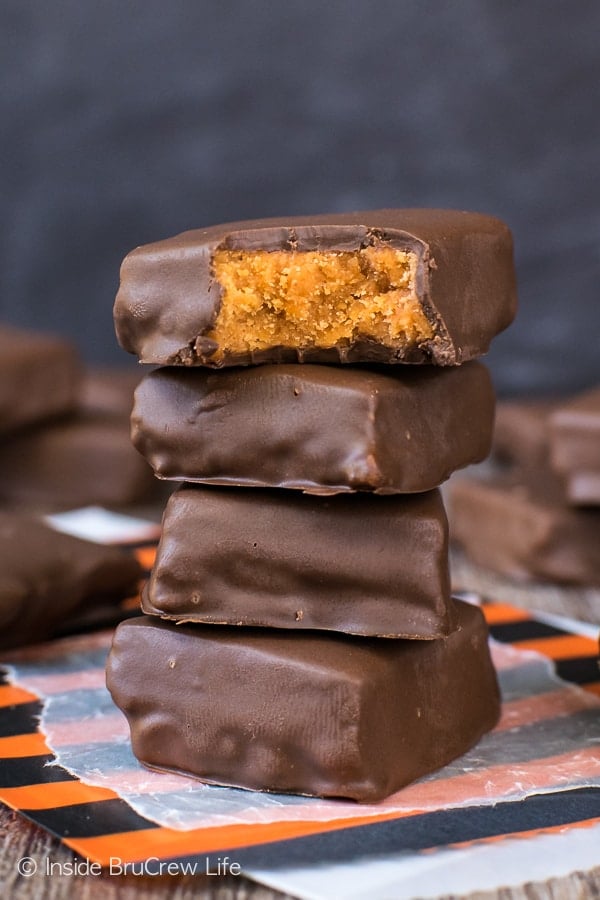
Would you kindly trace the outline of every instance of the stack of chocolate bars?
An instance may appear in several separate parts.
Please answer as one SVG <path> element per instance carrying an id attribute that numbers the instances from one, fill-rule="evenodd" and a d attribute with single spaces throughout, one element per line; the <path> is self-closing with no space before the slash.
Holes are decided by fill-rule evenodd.
<path id="1" fill-rule="evenodd" d="M 499 220 L 460 211 L 389 210 L 291 221 L 265 220 L 196 231 L 134 251 L 125 261 L 114 316 L 121 345 L 147 363 L 160 364 L 138 387 L 132 420 L 134 442 L 160 477 L 184 482 L 168 500 L 156 562 L 142 599 L 146 616 L 120 625 L 108 663 L 108 686 L 130 723 L 134 753 L 149 767 L 193 774 L 208 782 L 265 790 L 376 801 L 463 753 L 496 723 L 500 705 L 480 610 L 450 598 L 447 522 L 438 487 L 455 469 L 486 457 L 491 439 L 494 397 L 487 370 L 475 360 L 515 315 L 511 235 Z"/>

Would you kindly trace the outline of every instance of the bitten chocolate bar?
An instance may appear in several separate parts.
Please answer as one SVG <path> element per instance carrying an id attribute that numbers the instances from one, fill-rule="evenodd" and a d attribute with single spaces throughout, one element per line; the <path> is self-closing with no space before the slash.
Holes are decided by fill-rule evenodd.
<path id="1" fill-rule="evenodd" d="M 468 750 L 499 718 L 499 697 L 495 674 L 488 652 L 486 626 L 480 609 L 455 601 L 459 629 L 445 640 L 424 642 L 357 639 L 339 635 L 193 626 L 174 626 L 146 617 L 122 623 L 117 630 L 108 662 L 107 683 L 114 700 L 129 719 L 134 753 L 148 767 L 194 775 L 205 781 L 253 789 L 347 798 L 374 803 L 423 775 L 442 766 Z"/>
<path id="2" fill-rule="evenodd" d="M 0 513 L 0 650 L 49 638 L 58 631 L 63 630 L 69 619 L 93 612 L 96 606 L 118 601 L 134 594 L 142 571 L 133 556 L 118 549 L 89 542 L 56 531 L 32 517 Z"/>
<path id="3" fill-rule="evenodd" d="M 161 478 L 228 485 L 293 488 L 320 494 L 362 490 L 383 493 L 405 493 L 431 490 L 445 480 L 455 469 L 484 459 L 489 451 L 493 425 L 494 391 L 486 368 L 475 361 L 449 369 L 400 367 L 376 370 L 347 367 L 282 365 L 240 368 L 214 372 L 204 369 L 163 368 L 149 374 L 137 389 L 132 420 L 132 442 Z"/>
<path id="4" fill-rule="evenodd" d="M 571 503 L 577 505 L 600 505 L 600 388 L 596 388 L 577 397 L 570 402 L 556 408 L 549 420 L 550 428 L 551 461 L 555 469 L 564 476 L 567 496 Z"/>
<path id="5" fill-rule="evenodd" d="M 355 634 L 431 639 L 448 634 L 452 627 L 447 552 L 447 522 L 439 491 L 406 496 L 339 495 L 323 498 L 297 492 L 185 486 L 173 492 L 167 504 L 156 562 L 142 600 L 145 612 L 181 621 L 294 629 L 326 629 Z"/>
<path id="6" fill-rule="evenodd" d="M 485 353 L 492 337 L 509 325 L 517 308 L 511 234 L 503 223 L 492 217 L 463 211 L 414 209 L 373 211 L 290 219 L 271 219 L 233 223 L 189 232 L 132 251 L 121 268 L 121 286 L 115 302 L 115 325 L 120 344 L 143 362 L 176 365 L 224 366 L 268 362 L 357 362 L 458 364 Z"/>
<path id="7" fill-rule="evenodd" d="M 542 580 L 582 585 L 600 585 L 600 510 L 575 510 L 566 505 L 561 487 L 547 470 L 536 477 L 525 469 L 511 476 L 492 479 L 458 478 L 449 483 L 448 506 L 452 539 L 459 543 L 475 563 L 521 581 Z"/>
<path id="8" fill-rule="evenodd" d="M 82 368 L 77 351 L 69 342 L 60 338 L 5 326 L 0 326 L 0 434 L 5 434 L 19 428 L 75 410 L 79 396 Z"/>

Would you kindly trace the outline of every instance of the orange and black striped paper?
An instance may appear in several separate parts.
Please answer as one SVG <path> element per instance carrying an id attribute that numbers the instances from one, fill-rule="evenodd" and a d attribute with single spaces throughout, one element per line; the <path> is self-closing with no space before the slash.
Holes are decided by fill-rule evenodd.
<path id="1" fill-rule="evenodd" d="M 179 862 L 229 856 L 245 867 L 312 865 L 404 850 L 421 853 L 448 846 L 462 847 L 476 843 L 600 823 L 600 702 L 577 709 L 561 708 L 562 692 L 547 692 L 511 700 L 499 729 L 524 728 L 528 751 L 520 762 L 526 779 L 543 762 L 546 766 L 566 762 L 550 758 L 541 736 L 546 723 L 561 716 L 561 727 L 567 730 L 577 720 L 565 757 L 578 759 L 577 779 L 560 781 L 543 793 L 534 793 L 518 801 L 504 799 L 501 791 L 493 805 L 453 805 L 444 799 L 466 795 L 475 775 L 454 768 L 421 785 L 410 786 L 413 808 L 400 811 L 382 805 L 379 813 L 365 814 L 358 805 L 342 815 L 321 820 L 311 818 L 309 805 L 304 816 L 252 824 L 208 822 L 207 826 L 181 830 L 160 825 L 136 811 L 112 788 L 88 786 L 57 764 L 38 726 L 43 704 L 36 691 L 12 684 L 6 672 L 0 679 L 0 800 L 56 835 L 77 854 L 108 866 L 112 857 L 129 863 L 152 858 Z M 559 677 L 600 699 L 597 641 L 541 622 L 529 613 L 505 604 L 485 603 L 483 608 L 494 640 L 525 650 L 534 650 L 554 661 Z M 27 649 L 6 661 L 26 660 L 31 669 L 40 660 L 39 695 L 55 690 L 61 676 L 52 673 L 52 661 L 70 639 Z M 78 666 L 68 672 L 76 685 L 94 685 L 103 678 L 96 653 L 88 661 L 83 653 Z M 497 785 L 513 776 L 515 761 L 499 760 L 477 776 Z M 111 635 L 105 632 L 87 642 L 97 650 L 107 650 Z M 135 550 L 147 569 L 152 563 L 154 548 L 148 545 Z M 589 722 L 595 717 L 597 741 L 589 741 Z M 582 716 L 588 730 L 581 731 Z"/>

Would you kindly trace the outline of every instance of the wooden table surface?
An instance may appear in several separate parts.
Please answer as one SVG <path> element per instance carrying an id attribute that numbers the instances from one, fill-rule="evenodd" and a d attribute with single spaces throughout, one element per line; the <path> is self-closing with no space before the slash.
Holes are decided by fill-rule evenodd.
<path id="1" fill-rule="evenodd" d="M 75 897 L 85 900 L 144 900 L 148 898 L 171 898 L 178 900 L 213 898 L 220 900 L 272 900 L 289 896 L 256 884 L 241 876 L 172 876 L 148 877 L 104 875 L 72 876 L 64 874 L 45 875 L 45 862 L 62 863 L 73 859 L 72 854 L 57 838 L 0 804 L 0 897 L 10 900 L 58 900 Z M 454 561 L 453 569 L 456 587 L 468 587 L 490 597 L 508 599 L 515 604 L 600 624 L 600 592 L 571 590 L 566 592 L 553 587 L 517 588 L 504 580 L 472 567 L 458 556 Z M 470 894 L 470 900 L 582 900 L 586 898 L 600 898 L 600 846 L 598 852 L 598 867 L 588 872 L 575 872 L 566 877 L 489 892 Z M 19 875 L 17 862 L 24 857 L 30 857 L 37 864 L 37 871 L 30 878 Z"/>

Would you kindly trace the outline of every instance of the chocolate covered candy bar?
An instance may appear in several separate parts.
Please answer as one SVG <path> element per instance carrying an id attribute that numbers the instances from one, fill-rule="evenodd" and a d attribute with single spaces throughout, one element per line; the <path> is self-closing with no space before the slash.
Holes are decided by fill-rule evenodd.
<path id="1" fill-rule="evenodd" d="M 190 232 L 136 249 L 124 260 L 115 308 L 115 325 L 120 344 L 143 362 L 177 365 L 202 365 L 214 367 L 267 362 L 404 362 L 454 365 L 485 353 L 492 338 L 513 320 L 516 303 L 511 234 L 505 225 L 493 217 L 461 211 L 413 209 L 372 211 L 287 219 L 271 219 L 233 223 Z"/>
<path id="2" fill-rule="evenodd" d="M 62 630 L 71 617 L 81 617 L 84 613 L 108 602 L 115 603 L 135 593 L 141 573 L 140 567 L 132 555 L 118 549 L 89 542 L 56 531 L 35 518 L 0 512 L 0 650 L 43 640 Z"/>
<path id="3" fill-rule="evenodd" d="M 596 388 L 577 397 L 570 402 L 560 406 L 550 415 L 550 431 L 551 461 L 556 470 L 564 476 L 567 496 L 571 503 L 577 505 L 600 505 L 600 388 Z"/>
<path id="4" fill-rule="evenodd" d="M 102 368 L 89 370 L 85 375 L 82 386 L 81 410 L 94 415 L 104 415 L 122 419 L 130 417 L 133 404 L 133 396 L 142 376 L 139 368 L 132 370 L 124 368 Z"/>
<path id="5" fill-rule="evenodd" d="M 126 421 L 103 416 L 79 415 L 25 430 L 0 444 L 0 501 L 36 509 L 62 509 L 91 504 L 121 506 L 148 498 L 155 490 L 156 482 L 149 467 L 142 458 L 131 446 Z"/>
<path id="6" fill-rule="evenodd" d="M 368 495 L 338 495 L 326 498 L 288 491 L 254 491 L 186 486 L 174 491 L 167 504 L 156 562 L 143 597 L 144 612 L 182 621 L 295 629 L 327 629 L 356 634 L 430 639 L 447 634 L 452 627 L 447 554 L 447 522 L 439 492 L 397 497 L 375 497 Z"/>
<path id="7" fill-rule="evenodd" d="M 114 700 L 129 719 L 134 754 L 148 767 L 194 775 L 205 781 L 252 789 L 349 798 L 374 803 L 423 775 L 441 767 L 469 749 L 499 719 L 498 687 L 487 647 L 485 623 L 480 609 L 455 601 L 460 628 L 445 640 L 424 642 L 358 639 L 337 635 L 194 626 L 174 626 L 146 617 L 122 623 L 117 630 L 108 662 L 107 683 Z"/>
<path id="8" fill-rule="evenodd" d="M 320 494 L 362 490 L 383 493 L 427 491 L 437 486 L 457 468 L 484 459 L 490 449 L 495 397 L 487 369 L 476 361 L 449 369 L 398 367 L 381 371 L 348 367 L 280 365 L 231 369 L 216 373 L 205 369 L 166 368 L 153 371 L 138 387 L 132 417 L 132 440 L 161 478 L 208 483 L 293 488 Z"/>
<path id="9" fill-rule="evenodd" d="M 549 425 L 550 415 L 557 403 L 549 400 L 507 401 L 497 403 L 493 439 L 493 456 L 499 463 L 530 469 L 548 468 L 550 432 Z"/>
<path id="10" fill-rule="evenodd" d="M 4 435 L 17 429 L 74 410 L 78 400 L 82 368 L 77 351 L 69 342 L 60 338 L 14 328 L 2 325 L 0 329 L 0 435 Z"/>
<path id="11" fill-rule="evenodd" d="M 448 509 L 452 539 L 461 545 L 472 560 L 479 565 L 519 580 L 543 580 L 582 585 L 600 585 L 600 511 L 571 509 L 565 503 L 561 486 L 548 471 L 535 475 L 523 469 L 518 474 L 489 479 L 459 478 L 451 480 L 448 491 Z"/>

